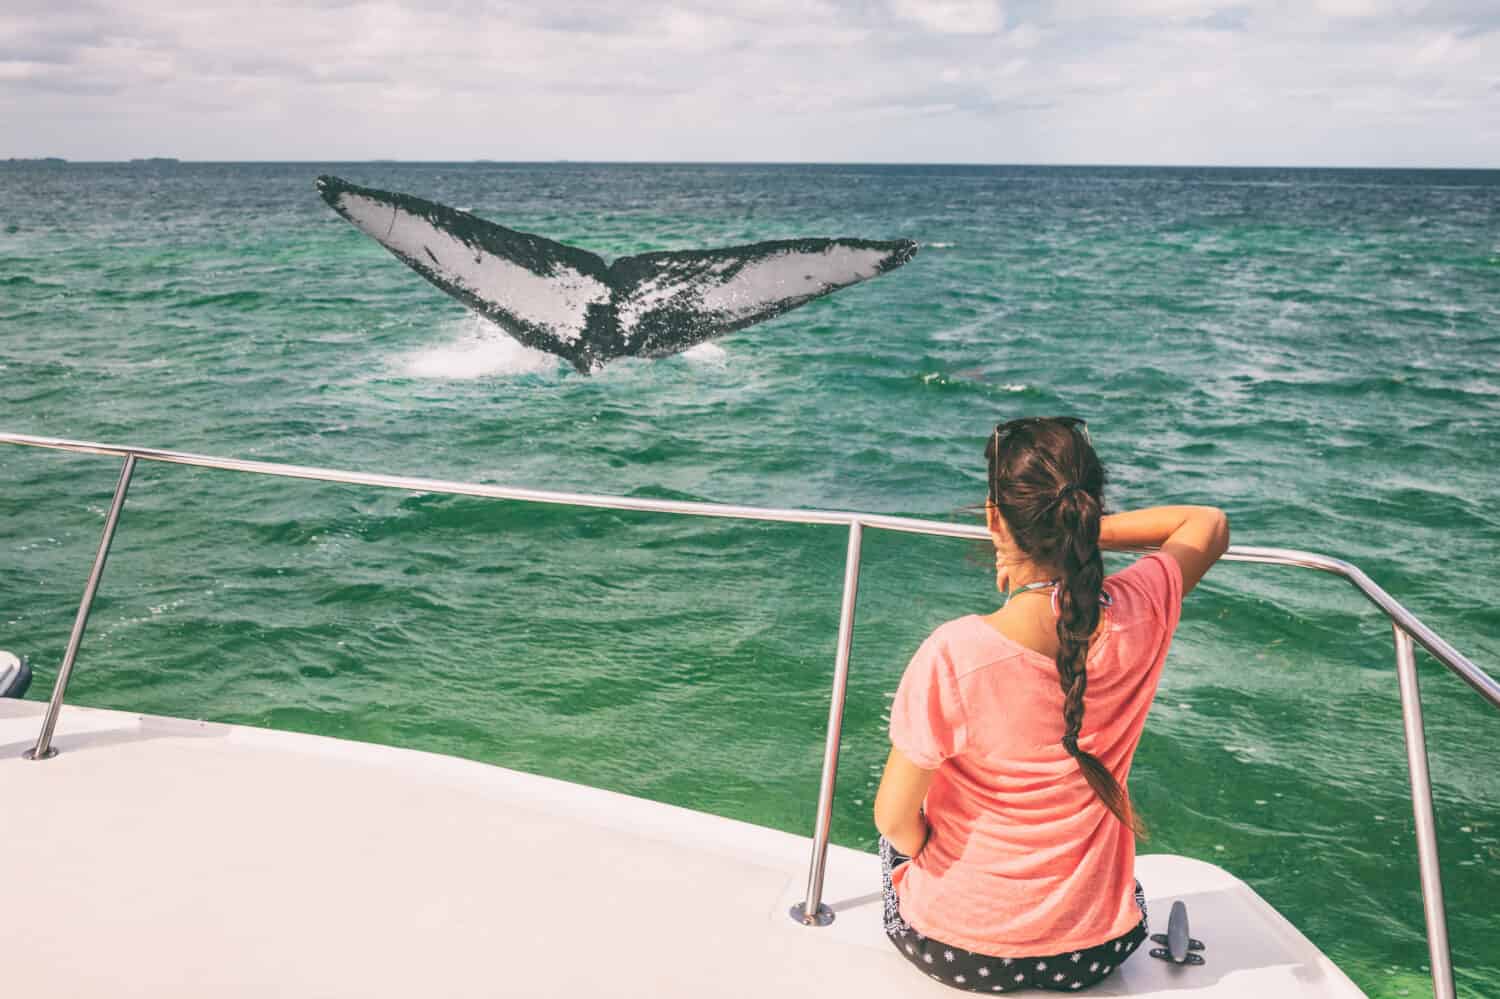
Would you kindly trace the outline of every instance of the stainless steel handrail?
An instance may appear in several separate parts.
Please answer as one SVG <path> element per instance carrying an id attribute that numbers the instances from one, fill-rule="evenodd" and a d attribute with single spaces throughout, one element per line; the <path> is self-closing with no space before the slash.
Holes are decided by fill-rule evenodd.
<path id="1" fill-rule="evenodd" d="M 989 533 L 981 526 L 874 514 L 732 505 L 549 491 L 226 458 L 167 450 L 0 432 L 0 442 L 62 451 L 115 456 L 125 460 L 101 544 L 54 689 L 42 733 L 28 754 L 42 760 L 51 754 L 50 739 L 135 462 L 142 460 L 354 485 L 586 507 L 815 525 L 842 525 L 850 530 L 829 722 L 806 899 L 792 910 L 794 917 L 810 925 L 824 925 L 833 918 L 821 901 L 859 571 L 861 531 L 867 527 L 907 533 L 985 540 Z M 1391 620 L 1394 628 L 1399 685 L 1407 743 L 1423 896 L 1436 999 L 1453 999 L 1454 990 L 1436 845 L 1420 700 L 1412 648 L 1413 639 L 1493 705 L 1500 709 L 1500 683 L 1455 649 L 1350 562 L 1296 550 L 1235 545 L 1224 556 L 1226 560 L 1318 569 L 1345 578 Z"/>
<path id="2" fill-rule="evenodd" d="M 143 460 L 329 482 L 498 499 L 509 499 L 581 507 L 655 512 L 734 519 L 851 527 L 856 521 L 867 527 L 906 533 L 984 540 L 990 536 L 982 526 L 895 516 L 847 512 L 733 505 L 552 491 L 254 461 L 124 445 L 118 445 L 0 432 L 0 442 L 63 451 L 135 458 Z M 1234 545 L 1225 555 L 1224 560 L 1312 568 L 1344 577 L 1430 653 L 1499 709 L 1500 683 L 1451 646 L 1350 562 L 1298 550 Z"/>

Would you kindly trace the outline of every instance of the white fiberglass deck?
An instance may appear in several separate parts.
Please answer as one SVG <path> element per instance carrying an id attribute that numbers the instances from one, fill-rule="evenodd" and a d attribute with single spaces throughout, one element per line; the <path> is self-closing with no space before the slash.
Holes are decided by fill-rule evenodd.
<path id="1" fill-rule="evenodd" d="M 802 928 L 786 914 L 802 896 L 810 840 L 722 818 L 449 757 L 309 736 L 72 707 L 64 708 L 55 740 L 60 756 L 40 763 L 20 758 L 37 734 L 43 704 L 0 700 L 0 845 L 6 860 L 0 880 L 0 970 L 8 995 L 89 997 L 340 996 L 755 996 L 890 997 L 959 995 L 922 977 L 893 952 L 880 931 L 877 858 L 833 846 L 824 899 L 838 914 L 829 928 Z M 1360 990 L 1246 885 L 1212 865 L 1179 857 L 1142 857 L 1138 868 L 1160 933 L 1171 900 L 1187 900 L 1194 934 L 1207 942 L 1206 966 L 1176 968 L 1139 953 L 1093 995 L 1191 993 L 1215 997 L 1359 996 Z"/>

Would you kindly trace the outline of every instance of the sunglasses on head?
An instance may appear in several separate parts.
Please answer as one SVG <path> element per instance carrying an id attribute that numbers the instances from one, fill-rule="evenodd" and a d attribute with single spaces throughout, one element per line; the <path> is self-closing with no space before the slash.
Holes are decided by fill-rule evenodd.
<path id="1" fill-rule="evenodd" d="M 993 453 L 998 455 L 1000 446 L 1012 435 L 1023 428 L 1049 423 L 1059 424 L 1080 434 L 1087 443 L 1092 444 L 1085 420 L 1075 417 L 1063 416 L 1061 417 L 1025 417 L 1011 420 L 996 425 L 994 432 Z"/>

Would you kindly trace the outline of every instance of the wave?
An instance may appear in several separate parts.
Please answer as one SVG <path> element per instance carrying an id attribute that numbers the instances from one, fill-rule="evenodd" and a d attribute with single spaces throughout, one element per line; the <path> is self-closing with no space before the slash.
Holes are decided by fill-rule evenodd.
<path id="1" fill-rule="evenodd" d="M 48 288 L 64 288 L 68 286 L 63 282 L 39 280 L 25 275 L 16 275 L 8 277 L 0 277 L 0 287 L 25 287 Z"/>
<path id="2" fill-rule="evenodd" d="M 176 304 L 176 307 L 187 309 L 207 307 L 228 307 L 240 311 L 250 311 L 275 301 L 269 293 L 256 290 L 240 290 L 198 296 Z M 137 297 L 160 297 L 171 293 L 169 289 L 154 289 L 143 293 L 139 293 Z"/>

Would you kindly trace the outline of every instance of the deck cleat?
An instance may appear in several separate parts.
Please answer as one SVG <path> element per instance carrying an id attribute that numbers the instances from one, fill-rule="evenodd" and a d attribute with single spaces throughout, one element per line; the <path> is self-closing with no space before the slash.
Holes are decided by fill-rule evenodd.
<path id="1" fill-rule="evenodd" d="M 1190 937 L 1186 904 L 1178 899 L 1171 908 L 1167 933 L 1151 935 L 1151 941 L 1165 946 L 1150 950 L 1150 956 L 1179 965 L 1204 965 L 1205 959 L 1195 952 L 1203 950 L 1205 945 L 1201 941 Z"/>

